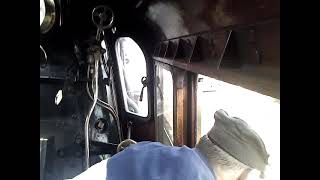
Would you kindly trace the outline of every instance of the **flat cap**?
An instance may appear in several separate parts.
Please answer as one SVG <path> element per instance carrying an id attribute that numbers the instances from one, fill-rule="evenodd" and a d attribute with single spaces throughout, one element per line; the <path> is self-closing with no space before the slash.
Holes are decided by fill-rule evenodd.
<path id="1" fill-rule="evenodd" d="M 222 149 L 227 153 L 239 161 L 248 166 L 254 169 L 261 171 L 262 178 L 265 168 L 268 163 L 268 158 L 269 156 L 267 152 L 264 144 L 262 140 L 256 132 L 250 128 L 246 122 L 239 118 L 234 117 L 230 117 L 224 110 L 217 110 L 214 115 L 215 121 L 214 125 L 207 135 L 211 141 Z"/>

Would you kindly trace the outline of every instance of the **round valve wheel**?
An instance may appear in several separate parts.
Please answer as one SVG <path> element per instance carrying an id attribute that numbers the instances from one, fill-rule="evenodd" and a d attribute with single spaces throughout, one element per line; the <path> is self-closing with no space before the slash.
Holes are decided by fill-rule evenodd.
<path id="1" fill-rule="evenodd" d="M 113 24 L 114 19 L 114 15 L 113 11 L 110 8 L 106 6 L 101 5 L 96 7 L 95 7 L 92 12 L 92 20 L 95 26 L 99 29 L 106 29 L 110 28 Z"/>
<path id="2" fill-rule="evenodd" d="M 128 147 L 132 144 L 136 144 L 137 142 L 131 139 L 127 139 L 123 141 L 118 145 L 117 149 L 117 153 L 123 150 Z"/>

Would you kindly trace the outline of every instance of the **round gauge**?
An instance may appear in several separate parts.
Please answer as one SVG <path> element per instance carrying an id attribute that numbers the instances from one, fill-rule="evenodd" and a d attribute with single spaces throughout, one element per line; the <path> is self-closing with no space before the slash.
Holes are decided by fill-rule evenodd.
<path id="1" fill-rule="evenodd" d="M 45 5 L 44 0 L 40 0 L 40 27 L 44 19 L 45 15 Z"/>
<path id="2" fill-rule="evenodd" d="M 40 32 L 43 34 L 47 33 L 53 26 L 55 21 L 56 16 L 56 12 L 54 0 L 40 0 Z M 44 17 L 43 15 L 44 13 Z"/>

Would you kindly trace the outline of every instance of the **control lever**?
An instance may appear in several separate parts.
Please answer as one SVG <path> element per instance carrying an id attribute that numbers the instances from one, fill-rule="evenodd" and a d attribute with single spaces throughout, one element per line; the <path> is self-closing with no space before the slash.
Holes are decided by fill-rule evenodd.
<path id="1" fill-rule="evenodd" d="M 147 79 L 145 76 L 141 78 L 141 82 L 143 86 L 141 90 L 139 101 L 142 101 L 143 99 L 143 92 L 145 87 L 147 87 Z"/>
<path id="2" fill-rule="evenodd" d="M 128 133 L 127 138 L 130 139 L 131 139 L 131 131 L 132 123 L 130 120 L 127 125 L 128 131 L 127 135 Z"/>
<path id="3" fill-rule="evenodd" d="M 117 148 L 117 153 L 123 150 L 132 144 L 136 144 L 137 142 L 129 138 L 131 138 L 131 133 L 132 123 L 130 120 L 127 125 L 128 129 L 128 136 L 127 136 L 128 138 L 120 143 Z"/>

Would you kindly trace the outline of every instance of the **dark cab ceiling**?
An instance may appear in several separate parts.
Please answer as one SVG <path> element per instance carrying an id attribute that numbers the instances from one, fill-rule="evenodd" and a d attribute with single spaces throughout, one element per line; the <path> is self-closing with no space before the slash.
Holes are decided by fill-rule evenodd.
<path id="1" fill-rule="evenodd" d="M 190 34 L 202 31 L 210 30 L 228 26 L 232 26 L 242 24 L 254 23 L 258 21 L 277 19 L 280 17 L 280 2 L 275 0 L 245 0 L 241 1 L 229 0 L 187 0 L 165 1 L 143 0 L 124 0 L 120 1 L 112 0 L 89 0 L 59 0 L 61 5 L 57 7 L 57 14 L 59 23 L 56 23 L 56 26 L 60 26 L 61 19 L 61 28 L 54 28 L 52 32 L 64 29 L 73 35 L 73 37 L 82 38 L 90 33 L 94 33 L 95 28 L 91 21 L 91 13 L 93 8 L 98 5 L 104 4 L 109 6 L 114 10 L 115 16 L 115 25 L 119 30 L 128 31 L 134 28 L 144 29 L 138 25 L 146 24 L 154 26 L 159 27 L 166 38 L 173 38 L 179 36 Z M 62 19 L 60 16 L 62 11 Z"/>

